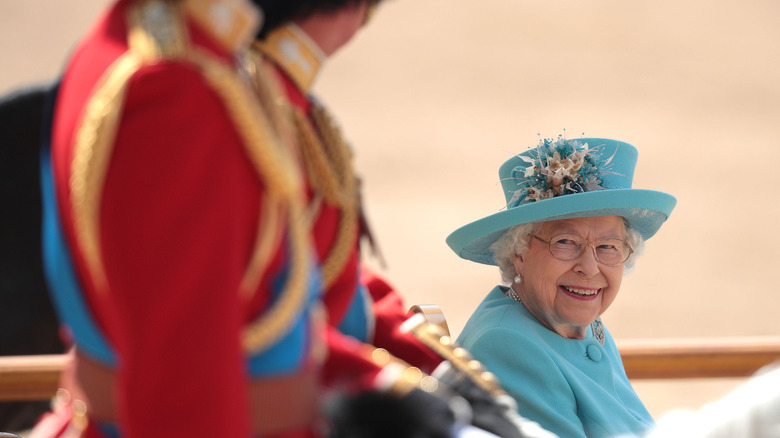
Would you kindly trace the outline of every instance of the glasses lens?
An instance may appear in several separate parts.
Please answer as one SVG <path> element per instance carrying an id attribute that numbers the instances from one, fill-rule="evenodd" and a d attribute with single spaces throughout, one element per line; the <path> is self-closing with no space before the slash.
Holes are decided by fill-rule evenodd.
<path id="1" fill-rule="evenodd" d="M 555 257 L 561 260 L 573 260 L 579 256 L 585 243 L 583 238 L 579 236 L 570 234 L 560 234 L 552 237 L 549 242 L 550 250 Z"/>
<path id="2" fill-rule="evenodd" d="M 599 241 L 595 247 L 596 251 L 597 259 L 601 262 L 607 265 L 614 266 L 622 264 L 628 257 L 630 253 L 630 250 L 628 246 L 624 241 L 617 239 L 605 239 L 600 241 Z"/>

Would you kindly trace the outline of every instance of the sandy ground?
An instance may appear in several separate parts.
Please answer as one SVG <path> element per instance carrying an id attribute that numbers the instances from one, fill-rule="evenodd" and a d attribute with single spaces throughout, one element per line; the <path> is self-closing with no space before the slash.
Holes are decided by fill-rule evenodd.
<path id="1" fill-rule="evenodd" d="M 634 272 L 625 278 L 619 297 L 603 318 L 616 339 L 780 335 L 777 320 L 780 299 L 774 291 L 780 246 L 777 168 L 780 164 L 780 55 L 780 3 L 770 0 L 716 1 L 634 0 L 484 0 L 477 2 L 445 0 L 389 0 L 359 38 L 332 59 L 315 87 L 320 97 L 333 109 L 354 145 L 365 188 L 368 211 L 388 265 L 385 272 L 410 303 L 438 303 L 445 311 L 453 332 L 458 333 L 473 308 L 499 279 L 497 269 L 460 260 L 443 242 L 453 229 L 501 209 L 503 200 L 497 181 L 497 167 L 508 157 L 537 143 L 537 133 L 552 138 L 566 130 L 567 137 L 591 136 L 623 139 L 641 150 L 634 186 L 665 191 L 677 196 L 678 206 L 659 234 L 650 241 Z M 0 5 L 0 92 L 56 76 L 68 52 L 105 1 L 4 0 Z M 729 391 L 740 379 L 717 379 L 696 381 L 636 381 L 636 389 L 656 417 L 674 408 L 696 407 Z"/>

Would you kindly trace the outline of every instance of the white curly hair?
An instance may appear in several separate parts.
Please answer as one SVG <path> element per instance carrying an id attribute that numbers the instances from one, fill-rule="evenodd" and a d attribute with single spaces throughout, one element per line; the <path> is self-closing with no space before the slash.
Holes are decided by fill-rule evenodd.
<path id="1" fill-rule="evenodd" d="M 534 222 L 518 225 L 510 228 L 489 247 L 494 255 L 494 262 L 498 265 L 502 280 L 507 285 L 512 283 L 513 279 L 517 274 L 514 265 L 514 256 L 518 254 L 524 254 L 529 250 L 531 236 L 541 229 L 541 222 Z M 626 233 L 626 240 L 632 249 L 632 252 L 629 258 L 624 264 L 624 275 L 633 271 L 636 259 L 636 257 L 642 254 L 644 250 L 644 240 L 640 233 L 631 227 L 625 219 L 623 221 Z"/>

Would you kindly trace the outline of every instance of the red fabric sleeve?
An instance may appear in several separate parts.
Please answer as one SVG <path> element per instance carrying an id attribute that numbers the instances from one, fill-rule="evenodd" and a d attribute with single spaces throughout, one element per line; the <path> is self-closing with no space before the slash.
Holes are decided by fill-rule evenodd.
<path id="1" fill-rule="evenodd" d="M 386 349 L 395 356 L 413 365 L 430 374 L 441 362 L 442 358 L 412 335 L 401 331 L 399 326 L 408 319 L 408 313 L 398 292 L 387 282 L 364 265 L 361 270 L 361 281 L 367 288 L 374 302 L 372 306 L 376 321 L 373 344 Z"/>
<path id="2" fill-rule="evenodd" d="M 247 265 L 257 229 L 261 191 L 260 181 L 248 161 L 241 141 L 221 102 L 199 73 L 182 64 L 166 63 L 144 68 L 131 79 L 120 126 L 103 193 L 100 218 L 102 249 L 111 295 L 105 298 L 116 316 L 105 323 L 120 356 L 118 388 L 124 437 L 249 436 L 244 356 L 239 341 L 246 310 L 237 290 Z"/>
<path id="3" fill-rule="evenodd" d="M 335 327 L 328 325 L 325 338 L 328 348 L 328 356 L 323 367 L 322 380 L 326 388 L 338 388 L 350 390 L 366 390 L 374 388 L 374 379 L 382 368 L 371 359 L 371 354 L 374 348 L 338 331 Z"/>

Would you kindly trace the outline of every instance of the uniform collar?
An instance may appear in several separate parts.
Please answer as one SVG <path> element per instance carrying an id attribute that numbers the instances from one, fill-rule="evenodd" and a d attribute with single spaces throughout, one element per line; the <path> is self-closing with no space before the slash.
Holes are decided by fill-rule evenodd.
<path id="1" fill-rule="evenodd" d="M 293 24 L 289 24 L 272 31 L 264 40 L 254 43 L 258 50 L 268 57 L 284 71 L 304 94 L 308 94 L 317 75 L 326 57 L 320 48 L 299 27 Z"/>
<path id="2" fill-rule="evenodd" d="M 247 0 L 230 1 L 226 0 L 184 0 L 180 3 L 188 15 L 214 38 L 228 53 L 235 54 L 243 51 L 248 47 L 260 25 L 261 15 L 257 7 Z"/>

